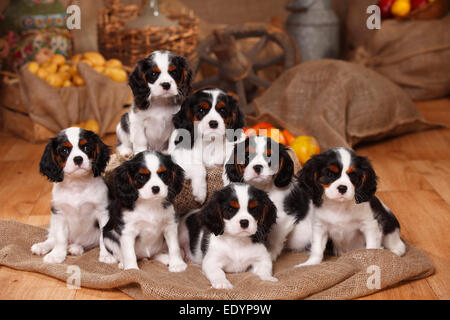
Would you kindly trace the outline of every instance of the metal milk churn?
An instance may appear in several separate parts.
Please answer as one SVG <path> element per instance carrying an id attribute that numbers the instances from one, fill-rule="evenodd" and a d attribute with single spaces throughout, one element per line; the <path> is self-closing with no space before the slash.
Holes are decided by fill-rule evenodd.
<path id="1" fill-rule="evenodd" d="M 293 38 L 298 48 L 301 62 L 305 61 L 328 58 L 339 58 L 339 21 L 337 16 L 332 9 L 331 0 L 291 0 L 286 4 L 286 9 L 291 12 L 286 21 L 286 28 L 288 32 Z"/>

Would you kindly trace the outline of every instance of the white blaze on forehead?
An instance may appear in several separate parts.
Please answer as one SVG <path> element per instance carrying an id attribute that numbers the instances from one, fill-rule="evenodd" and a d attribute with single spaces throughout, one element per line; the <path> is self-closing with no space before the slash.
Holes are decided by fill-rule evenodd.
<path id="1" fill-rule="evenodd" d="M 81 129 L 78 127 L 69 127 L 71 128 L 67 128 L 64 132 L 65 133 L 67 137 L 69 142 L 71 143 L 73 147 L 78 147 L 79 142 L 79 138 Z"/>
<path id="2" fill-rule="evenodd" d="M 247 208 L 249 199 L 248 188 L 248 186 L 246 185 L 234 185 L 235 192 L 238 199 L 238 201 L 240 205 L 240 210 L 244 209 L 246 212 Z"/>
<path id="3" fill-rule="evenodd" d="M 206 90 L 202 91 L 212 96 L 212 106 L 210 107 L 214 108 L 216 106 L 218 98 L 220 94 L 225 94 L 222 90 L 218 89 L 213 89 L 209 90 Z"/>
<path id="4" fill-rule="evenodd" d="M 340 158 L 340 161 L 342 165 L 342 170 L 341 175 L 346 172 L 350 168 L 351 164 L 351 155 L 348 150 L 347 150 L 344 148 L 338 148 L 336 151 L 338 154 Z"/>
<path id="5" fill-rule="evenodd" d="M 160 167 L 160 161 L 158 157 L 153 153 L 148 153 L 150 154 L 146 154 L 144 158 L 145 160 L 145 164 L 148 170 L 152 173 L 152 178 L 154 175 Z"/>
<path id="6" fill-rule="evenodd" d="M 158 51 L 154 53 L 154 57 L 153 60 L 160 70 L 163 72 L 167 71 L 169 67 L 169 57 L 168 52 L 164 52 Z"/>

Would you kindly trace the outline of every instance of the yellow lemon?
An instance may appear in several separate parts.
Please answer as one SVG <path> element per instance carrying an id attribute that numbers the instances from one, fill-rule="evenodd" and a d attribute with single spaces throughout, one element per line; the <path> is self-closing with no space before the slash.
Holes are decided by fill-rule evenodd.
<path id="1" fill-rule="evenodd" d="M 70 80 L 71 78 L 71 74 L 69 72 L 65 71 L 58 71 L 57 75 L 58 74 L 63 80 Z"/>
<path id="2" fill-rule="evenodd" d="M 39 69 L 39 65 L 38 63 L 33 61 L 34 62 L 30 62 L 27 67 L 28 67 L 28 69 L 31 73 L 35 74 L 37 73 Z"/>
<path id="3" fill-rule="evenodd" d="M 92 68 L 96 71 L 97 71 L 97 72 L 102 74 L 104 72 L 105 68 L 102 66 L 96 66 Z"/>
<path id="4" fill-rule="evenodd" d="M 77 86 L 83 86 L 85 85 L 85 81 L 84 80 L 80 75 L 76 74 L 77 75 L 74 75 L 73 79 L 73 83 Z"/>
<path id="5" fill-rule="evenodd" d="M 127 74 L 124 70 L 115 68 L 106 68 L 105 73 L 108 77 L 114 81 L 119 82 L 125 82 L 127 79 Z"/>
<path id="6" fill-rule="evenodd" d="M 63 55 L 59 54 L 55 54 L 51 59 L 51 61 L 52 63 L 57 65 L 58 66 L 64 65 L 66 61 L 66 59 Z"/>
<path id="7" fill-rule="evenodd" d="M 320 149 L 319 145 L 317 141 L 314 137 L 306 136 L 297 136 L 291 146 L 298 158 L 301 164 L 304 165 L 312 156 L 320 153 Z"/>
<path id="8" fill-rule="evenodd" d="M 58 74 L 54 73 L 53 74 L 49 74 L 47 78 L 46 79 L 47 83 L 48 83 L 52 86 L 56 88 L 58 88 L 62 86 L 63 84 L 63 80 Z"/>
<path id="9" fill-rule="evenodd" d="M 84 59 L 83 59 L 78 62 L 83 63 L 84 63 L 90 66 L 91 68 L 93 65 L 93 64 L 90 60 Z"/>
<path id="10" fill-rule="evenodd" d="M 101 66 L 105 64 L 105 59 L 100 53 L 96 52 L 88 52 L 84 53 L 84 58 L 87 60 L 91 61 L 92 65 L 99 66 Z"/>
<path id="11" fill-rule="evenodd" d="M 78 63 L 82 58 L 82 54 L 75 54 L 77 55 L 72 56 L 71 61 L 75 63 Z"/>
<path id="12" fill-rule="evenodd" d="M 69 80 L 64 80 L 62 87 L 71 87 L 73 85 L 71 81 Z"/>
<path id="13" fill-rule="evenodd" d="M 411 9 L 411 5 L 409 1 L 410 0 L 396 0 L 392 5 L 391 9 L 391 13 L 395 16 L 397 17 L 401 17 L 405 16 L 409 13 Z"/>
<path id="14" fill-rule="evenodd" d="M 58 68 L 56 64 L 52 63 L 50 63 L 50 65 L 49 63 L 47 67 L 46 65 L 46 70 L 50 73 L 56 73 L 56 72 Z"/>
<path id="15" fill-rule="evenodd" d="M 67 64 L 62 64 L 64 65 L 60 65 L 58 69 L 58 72 L 69 72 L 70 74 L 70 71 L 69 71 L 71 67 L 71 66 Z"/>
<path id="16" fill-rule="evenodd" d="M 117 59 L 110 59 L 106 62 L 105 67 L 110 68 L 119 68 L 119 69 L 123 67 L 123 65 L 121 61 Z"/>
<path id="17" fill-rule="evenodd" d="M 36 74 L 39 77 L 44 80 L 48 77 L 49 73 L 45 68 L 39 68 Z"/>
<path id="18" fill-rule="evenodd" d="M 92 131 L 97 134 L 100 132 L 99 125 L 96 120 L 91 120 L 93 119 L 86 121 L 84 124 L 84 129 Z"/>

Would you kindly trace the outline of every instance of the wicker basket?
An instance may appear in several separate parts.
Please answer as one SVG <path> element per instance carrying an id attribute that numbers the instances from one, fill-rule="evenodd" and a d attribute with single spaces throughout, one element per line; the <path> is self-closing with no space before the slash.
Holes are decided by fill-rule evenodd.
<path id="1" fill-rule="evenodd" d="M 145 57 L 154 50 L 169 50 L 179 55 L 189 57 L 197 45 L 198 41 L 198 20 L 194 15 L 192 11 L 171 12 L 165 13 L 169 19 L 178 21 L 179 25 L 174 27 L 148 27 L 141 29 L 125 29 L 124 26 L 127 22 L 137 18 L 140 11 L 139 7 L 135 5 L 122 5 L 119 0 L 110 0 L 105 9 L 99 11 L 98 24 L 98 44 L 99 50 L 107 59 L 116 58 L 120 60 L 127 66 L 132 66 L 140 59 Z"/>

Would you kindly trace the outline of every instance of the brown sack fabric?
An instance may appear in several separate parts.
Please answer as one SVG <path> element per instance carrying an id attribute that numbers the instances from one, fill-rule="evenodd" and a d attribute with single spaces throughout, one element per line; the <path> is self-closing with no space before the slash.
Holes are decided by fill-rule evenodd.
<path id="1" fill-rule="evenodd" d="M 287 71 L 280 76 L 263 95 L 253 101 L 256 112 L 256 117 L 248 117 L 249 122 L 268 120 L 281 125 L 289 130 L 295 135 L 309 134 L 315 137 L 323 150 L 339 146 L 352 147 L 358 143 L 376 140 L 409 132 L 438 127 L 440 126 L 425 121 L 410 98 L 397 86 L 383 76 L 371 70 L 353 63 L 337 60 L 317 60 L 303 63 Z"/>
<path id="2" fill-rule="evenodd" d="M 279 282 L 262 281 L 252 273 L 227 274 L 227 277 L 234 286 L 232 290 L 214 290 L 198 265 L 189 265 L 186 271 L 178 273 L 169 273 L 167 266 L 153 260 L 139 262 L 140 270 L 121 271 L 116 265 L 105 264 L 98 261 L 99 248 L 88 251 L 81 256 L 68 256 L 63 264 L 43 264 L 41 256 L 32 255 L 30 249 L 32 244 L 45 240 L 47 233 L 45 229 L 12 221 L 0 221 L 0 264 L 15 269 L 42 273 L 66 282 L 71 273 L 67 273 L 69 266 L 77 265 L 81 270 L 81 286 L 90 288 L 103 289 L 117 288 L 132 297 L 138 299 L 310 299 L 351 299 L 367 295 L 409 280 L 424 278 L 434 273 L 434 267 L 423 251 L 407 244 L 406 256 L 399 257 L 386 250 L 359 250 L 348 253 L 338 258 L 328 258 L 320 265 L 294 269 L 293 266 L 306 260 L 306 254 L 288 252 L 283 254 L 274 265 L 274 276 L 278 278 Z M 380 268 L 381 281 L 379 289 L 373 288 L 370 278 L 373 273 L 368 266 L 376 266 Z"/>
<path id="3" fill-rule="evenodd" d="M 450 14 L 441 19 L 427 20 L 422 21 L 418 20 L 405 21 L 391 20 L 382 21 L 381 29 L 376 31 L 367 43 L 356 50 L 353 61 L 360 63 L 384 75 L 398 85 L 414 100 L 426 100 L 444 97 L 450 93 Z"/>
<path id="4" fill-rule="evenodd" d="M 174 198 L 174 206 L 177 214 L 184 214 L 190 211 L 200 208 L 202 206 L 197 202 L 196 202 L 192 194 L 191 181 L 189 180 L 185 180 L 181 192 Z M 222 174 L 223 170 L 220 166 L 215 168 L 207 168 L 207 198 L 205 203 L 210 200 L 214 192 L 223 188 Z M 113 154 L 110 159 L 105 171 L 105 179 L 108 185 L 111 185 L 111 172 L 119 165 L 127 159 L 116 154 Z M 289 148 L 288 151 L 294 163 L 294 172 L 297 172 L 302 168 L 293 150 Z"/>
<path id="5" fill-rule="evenodd" d="M 20 84 L 21 98 L 24 105 L 32 120 L 40 124 L 55 133 L 72 125 L 92 119 L 98 122 L 100 129 L 100 137 L 104 134 L 118 113 L 120 113 L 130 94 L 130 90 L 126 82 L 123 83 L 115 82 L 105 76 L 98 73 L 87 65 L 80 63 L 77 69 L 87 85 L 79 87 L 53 88 L 43 80 L 29 72 L 25 66 L 20 69 Z"/>

